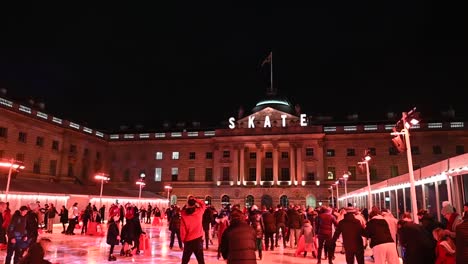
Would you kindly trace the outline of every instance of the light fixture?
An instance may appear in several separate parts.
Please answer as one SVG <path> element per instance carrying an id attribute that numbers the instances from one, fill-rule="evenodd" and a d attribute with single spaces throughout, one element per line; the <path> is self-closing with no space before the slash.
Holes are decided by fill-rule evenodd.
<path id="1" fill-rule="evenodd" d="M 315 182 L 316 186 L 320 186 L 320 180 L 318 180 Z"/>

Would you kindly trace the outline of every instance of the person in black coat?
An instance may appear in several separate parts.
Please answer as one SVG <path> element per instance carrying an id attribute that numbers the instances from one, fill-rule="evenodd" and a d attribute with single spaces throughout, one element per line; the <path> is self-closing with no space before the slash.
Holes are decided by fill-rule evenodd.
<path id="1" fill-rule="evenodd" d="M 364 247 L 362 237 L 364 234 L 364 229 L 360 221 L 354 217 L 355 209 L 351 208 L 346 211 L 343 219 L 339 222 L 337 227 L 333 236 L 333 242 L 334 244 L 342 233 L 344 249 L 346 248 L 345 255 L 347 264 L 354 264 L 354 258 L 356 258 L 358 264 L 364 264 Z"/>
<path id="2" fill-rule="evenodd" d="M 424 228 L 420 225 L 413 222 L 409 219 L 399 220 L 398 225 L 398 232 L 399 240 L 401 245 L 404 249 L 403 262 L 405 264 L 420 264 L 435 263 L 435 249 L 436 243 L 434 239 L 429 238 Z"/>
<path id="3" fill-rule="evenodd" d="M 108 260 L 111 261 L 116 261 L 116 257 L 113 255 L 114 247 L 119 244 L 120 237 L 119 233 L 119 229 L 117 225 L 118 220 L 119 222 L 120 216 L 118 215 L 114 215 L 113 217 L 109 219 L 108 226 L 107 237 L 106 241 L 110 246 L 110 248 Z"/>
<path id="4" fill-rule="evenodd" d="M 219 251 L 227 262 L 227 264 L 256 264 L 256 232 L 251 226 L 246 223 L 244 214 L 239 210 L 235 209 L 230 212 L 231 220 L 229 227 L 222 234 Z"/>
<path id="5" fill-rule="evenodd" d="M 468 218 L 464 219 L 462 223 L 456 226 L 456 261 L 457 264 L 465 264 L 468 259 Z"/>
<path id="6" fill-rule="evenodd" d="M 68 210 L 63 204 L 59 214 L 60 218 L 60 223 L 61 221 L 63 229 L 62 233 L 65 234 L 66 230 L 65 224 L 69 223 L 68 222 Z"/>

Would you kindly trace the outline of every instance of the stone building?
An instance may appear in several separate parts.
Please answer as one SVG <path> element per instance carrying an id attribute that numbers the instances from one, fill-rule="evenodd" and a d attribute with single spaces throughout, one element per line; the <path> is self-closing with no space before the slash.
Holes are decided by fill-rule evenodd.
<path id="1" fill-rule="evenodd" d="M 183 203 L 189 193 L 203 199 L 219 208 L 223 204 L 259 205 L 296 204 L 314 206 L 331 203 L 330 186 L 339 180 L 339 194 L 343 196 L 345 183 L 342 177 L 345 172 L 350 175 L 345 184 L 349 192 L 367 185 L 367 171 L 359 166 L 366 152 L 373 156 L 369 164 L 369 174 L 371 182 L 377 182 L 409 172 L 406 154 L 399 152 L 393 143 L 390 133 L 399 119 L 393 116 L 381 121 L 361 121 L 355 116 L 350 116 L 346 121 L 337 122 L 328 117 L 307 115 L 282 98 L 271 94 L 265 99 L 258 102 L 249 114 L 242 111 L 215 129 L 203 129 L 197 125 L 173 127 L 164 127 L 157 131 L 114 133 L 103 132 L 48 114 L 44 110 L 15 102 L 6 98 L 0 98 L 0 157 L 24 162 L 26 169 L 14 176 L 14 182 L 47 182 L 52 189 L 61 185 L 69 184 L 78 188 L 92 189 L 100 184 L 93 177 L 99 171 L 109 175 L 111 179 L 108 186 L 138 190 L 136 183 L 144 174 L 145 192 L 164 197 L 170 197 L 171 203 Z M 426 120 L 411 129 L 411 146 L 414 169 L 454 156 L 465 153 L 465 147 L 468 143 L 468 132 L 462 121 L 451 118 L 441 121 L 430 121 Z M 5 181 L 6 171 L 0 170 L 1 181 Z M 16 191 L 22 191 L 20 186 Z"/>

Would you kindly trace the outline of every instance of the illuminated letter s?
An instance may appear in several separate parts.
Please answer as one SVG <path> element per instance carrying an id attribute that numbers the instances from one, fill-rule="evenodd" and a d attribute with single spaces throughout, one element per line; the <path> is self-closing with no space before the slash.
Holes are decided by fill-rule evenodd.
<path id="1" fill-rule="evenodd" d="M 229 126 L 227 126 L 231 129 L 234 129 L 235 128 L 235 124 L 234 121 L 235 123 L 235 119 L 234 117 L 230 117 L 228 123 L 229 121 Z"/>

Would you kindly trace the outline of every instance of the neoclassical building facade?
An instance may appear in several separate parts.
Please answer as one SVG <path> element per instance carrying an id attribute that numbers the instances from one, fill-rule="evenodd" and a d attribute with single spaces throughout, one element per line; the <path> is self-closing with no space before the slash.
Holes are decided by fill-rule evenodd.
<path id="1" fill-rule="evenodd" d="M 218 207 L 223 204 L 260 205 L 273 206 L 290 203 L 313 206 L 332 203 L 332 195 L 342 195 L 367 185 L 367 170 L 360 165 L 365 153 L 371 154 L 372 159 L 369 163 L 369 179 L 373 183 L 408 173 L 408 162 L 406 153 L 399 153 L 392 141 L 392 130 L 399 119 L 391 117 L 385 120 L 371 122 L 355 119 L 338 122 L 326 118 L 309 116 L 291 105 L 288 101 L 274 96 L 258 102 L 247 115 L 241 111 L 215 129 L 204 129 L 196 125 L 181 127 L 164 127 L 157 131 L 134 132 L 128 131 L 113 133 L 103 132 L 51 115 L 42 109 L 18 103 L 6 98 L 0 98 L 0 158 L 23 161 L 27 169 L 15 175 L 15 181 L 34 179 L 58 185 L 68 183 L 83 186 L 96 186 L 95 173 L 102 172 L 108 174 L 111 180 L 108 185 L 121 188 L 139 189 L 134 183 L 144 175 L 145 191 L 170 198 L 171 203 L 183 203 L 189 194 L 197 196 Z M 444 121 L 423 122 L 411 129 L 411 146 L 414 169 L 464 153 L 468 142 L 468 133 L 464 121 L 452 119 Z M 8 171 L 1 170 L 0 175 L 4 180 Z M 350 177 L 345 181 L 342 177 L 345 173 Z"/>

